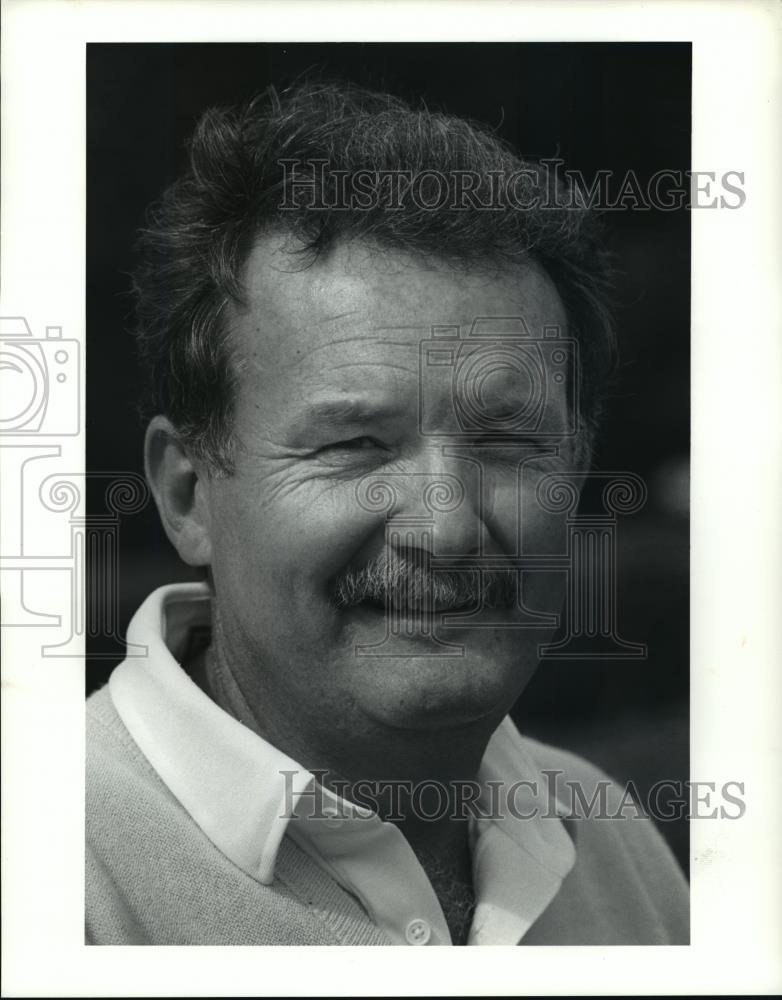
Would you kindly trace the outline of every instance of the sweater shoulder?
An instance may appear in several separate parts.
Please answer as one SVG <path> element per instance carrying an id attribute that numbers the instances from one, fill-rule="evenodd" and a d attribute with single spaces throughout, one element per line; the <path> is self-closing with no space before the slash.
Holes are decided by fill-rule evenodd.
<path id="1" fill-rule="evenodd" d="M 94 778 L 112 763 L 122 762 L 150 775 L 155 773 L 126 728 L 112 701 L 108 683 L 87 698 L 86 707 L 86 767 L 88 778 Z"/>
<path id="2" fill-rule="evenodd" d="M 86 700 L 86 724 L 88 737 L 105 738 L 110 734 L 120 738 L 124 727 L 111 699 L 109 684 L 105 685 L 91 694 Z"/>
<path id="3" fill-rule="evenodd" d="M 133 802 L 136 808 L 142 810 L 153 804 L 157 809 L 165 802 L 167 807 L 179 807 L 175 799 L 131 735 L 115 707 L 108 684 L 89 696 L 86 705 L 85 735 L 86 743 L 85 769 L 88 841 L 106 832 L 105 821 L 94 822 L 97 811 L 105 817 L 114 815 L 118 801 Z"/>

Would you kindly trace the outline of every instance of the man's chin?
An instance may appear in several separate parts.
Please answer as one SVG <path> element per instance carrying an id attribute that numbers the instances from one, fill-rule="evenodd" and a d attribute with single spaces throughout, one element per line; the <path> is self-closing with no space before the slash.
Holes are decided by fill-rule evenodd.
<path id="1" fill-rule="evenodd" d="M 378 721 L 397 728 L 418 729 L 443 729 L 493 719 L 498 722 L 514 702 L 534 671 L 537 658 L 526 656 L 518 641 L 509 646 L 506 631 L 499 642 L 491 629 L 481 634 L 475 630 L 449 629 L 433 633 L 415 616 L 400 619 L 398 631 L 381 630 L 379 638 L 375 630 L 362 628 L 359 619 L 351 633 L 351 646 L 344 652 L 349 659 L 350 689 L 364 709 Z"/>
<path id="2" fill-rule="evenodd" d="M 377 721 L 390 728 L 420 731 L 440 731 L 482 724 L 494 728 L 515 700 L 501 684 L 476 692 L 474 685 L 456 678 L 454 666 L 443 659 L 435 666 L 429 665 L 421 671 L 420 660 L 414 662 L 393 658 L 386 665 L 383 689 L 375 687 L 362 698 L 364 710 Z"/>

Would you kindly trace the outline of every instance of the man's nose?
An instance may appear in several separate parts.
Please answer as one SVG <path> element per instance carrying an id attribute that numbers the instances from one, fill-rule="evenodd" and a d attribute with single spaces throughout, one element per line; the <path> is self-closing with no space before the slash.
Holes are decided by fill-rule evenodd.
<path id="1" fill-rule="evenodd" d="M 487 551 L 488 535 L 482 505 L 480 469 L 477 465 L 462 458 L 447 455 L 442 445 L 429 444 L 420 451 L 414 466 L 404 477 L 404 499 L 391 518 L 392 536 L 398 545 L 408 548 L 412 545 L 425 550 L 435 557 L 466 555 L 474 555 Z"/>

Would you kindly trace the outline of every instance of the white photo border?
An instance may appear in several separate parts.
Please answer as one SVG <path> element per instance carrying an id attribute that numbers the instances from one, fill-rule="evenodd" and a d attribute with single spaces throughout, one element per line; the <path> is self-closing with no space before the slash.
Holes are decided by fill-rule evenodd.
<path id="1" fill-rule="evenodd" d="M 424 949 L 308 948 L 306 963 L 286 948 L 207 947 L 101 948 L 83 945 L 84 855 L 84 666 L 80 658 L 45 658 L 37 628 L 3 628 L 4 996 L 272 995 L 590 995 L 774 993 L 782 989 L 780 837 L 782 810 L 779 740 L 782 694 L 777 666 L 780 649 L 780 457 L 782 269 L 779 179 L 782 175 L 782 7 L 761 0 L 614 2 L 475 2 L 247 0 L 4 0 L 2 48 L 2 317 L 25 317 L 34 338 L 43 341 L 48 326 L 80 345 L 82 384 L 68 390 L 84 415 L 85 253 L 85 67 L 87 42 L 414 41 L 691 41 L 693 45 L 693 170 L 744 172 L 746 201 L 740 210 L 692 212 L 692 432 L 691 779 L 745 782 L 746 813 L 740 820 L 710 819 L 691 823 L 691 944 L 685 947 L 493 948 L 487 956 L 476 949 Z M 20 450 L 2 448 L 3 553 L 19 548 Z M 78 433 L 45 440 L 69 475 L 84 474 L 84 418 Z M 59 584 L 43 577 L 41 594 L 51 585 L 52 607 L 62 599 Z"/>

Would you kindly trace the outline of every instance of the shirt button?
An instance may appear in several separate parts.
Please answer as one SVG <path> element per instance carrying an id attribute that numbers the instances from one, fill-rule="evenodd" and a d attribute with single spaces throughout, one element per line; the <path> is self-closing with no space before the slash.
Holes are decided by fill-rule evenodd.
<path id="1" fill-rule="evenodd" d="M 431 926 L 424 920 L 419 918 L 415 918 L 408 923 L 405 933 L 406 939 L 410 945 L 426 945 L 429 941 L 431 937 Z"/>

